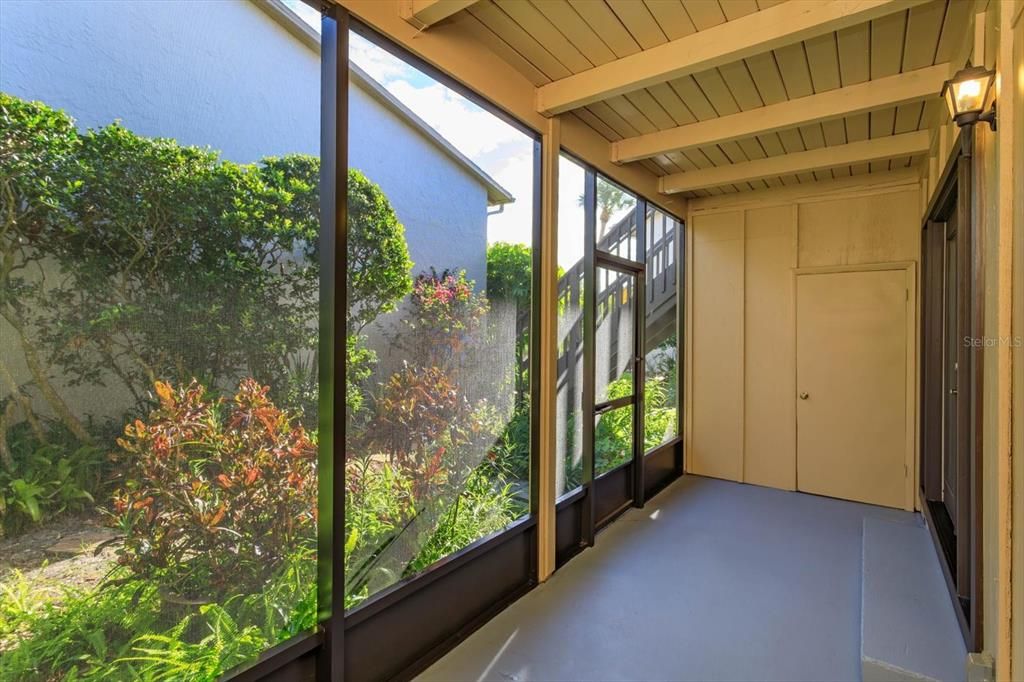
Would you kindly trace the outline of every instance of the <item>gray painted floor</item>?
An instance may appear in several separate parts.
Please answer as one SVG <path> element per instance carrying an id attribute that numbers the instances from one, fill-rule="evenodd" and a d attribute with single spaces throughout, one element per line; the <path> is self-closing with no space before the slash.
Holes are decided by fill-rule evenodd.
<path id="1" fill-rule="evenodd" d="M 597 545 L 578 556 L 546 582 L 509 607 L 418 678 L 448 682 L 475 680 L 607 681 L 616 680 L 791 680 L 842 681 L 859 679 L 862 532 L 864 517 L 894 520 L 910 519 L 907 513 L 820 497 L 690 476 L 686 476 L 650 502 L 644 510 L 631 510 L 598 536 Z"/>

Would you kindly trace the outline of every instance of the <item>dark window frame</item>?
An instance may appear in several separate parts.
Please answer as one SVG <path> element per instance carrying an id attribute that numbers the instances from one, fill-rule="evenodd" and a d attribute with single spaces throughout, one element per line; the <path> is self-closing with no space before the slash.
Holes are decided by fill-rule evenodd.
<path id="1" fill-rule="evenodd" d="M 982 450 L 983 349 L 966 344 L 965 338 L 981 338 L 984 333 L 984 251 L 977 203 L 974 196 L 973 127 L 961 129 L 961 143 L 952 150 L 926 212 L 921 241 L 922 314 L 919 343 L 921 355 L 919 485 L 921 509 L 930 532 L 964 640 L 969 651 L 980 651 L 983 643 L 982 486 Z M 942 465 L 946 407 L 945 359 L 945 263 L 946 225 L 954 210 L 958 229 L 957 284 L 959 316 L 956 333 L 958 366 L 957 393 L 958 518 L 955 526 L 942 501 Z"/>
<path id="2" fill-rule="evenodd" d="M 482 595 L 487 604 L 429 646 L 410 652 L 391 652 L 400 662 L 389 671 L 387 677 L 409 678 L 418 673 L 537 584 L 537 485 L 530 484 L 530 512 L 504 529 L 480 539 L 420 573 L 384 590 L 346 613 L 343 590 L 331 589 L 344 581 L 344 561 L 334 561 L 335 549 L 344 546 L 344 450 L 322 446 L 319 463 L 321 480 L 318 561 L 318 627 L 277 644 L 255 660 L 226 673 L 225 680 L 321 680 L 362 679 L 368 672 L 358 665 L 358 652 L 346 651 L 346 633 L 393 609 L 405 609 L 398 617 L 422 624 L 440 602 L 428 592 L 455 580 L 459 590 L 491 581 L 496 567 L 526 561 L 521 580 L 512 569 L 513 587 L 496 596 Z M 314 0 L 302 0 L 322 13 L 321 100 L 321 423 L 331 423 L 327 442 L 345 442 L 344 382 L 330 381 L 330 377 L 345 375 L 344 337 L 335 334 L 335 321 L 346 317 L 347 303 L 343 283 L 336 274 L 344 271 L 347 247 L 347 172 L 336 172 L 348 166 L 348 69 L 338 67 L 347 63 L 349 31 L 354 31 L 534 139 L 533 271 L 530 339 L 533 345 L 540 322 L 539 292 L 542 195 L 541 136 L 498 106 L 442 72 L 351 15 L 343 7 Z M 600 485 L 611 485 L 631 467 L 642 472 L 632 482 L 635 500 L 649 499 L 683 473 L 683 409 L 678 409 L 678 437 L 644 453 L 641 440 L 638 457 L 596 479 Z M 677 343 L 682 349 L 685 220 L 636 194 L 638 216 L 652 206 L 679 223 L 674 255 L 677 272 Z M 564 524 L 570 513 L 578 516 L 594 499 L 579 487 L 556 500 L 557 523 Z M 539 412 L 539 353 L 531 351 L 531 424 L 536 424 Z M 539 431 L 531 426 L 530 481 L 535 481 L 539 472 Z M 563 148 L 558 150 L 583 167 L 593 192 L 598 171 Z M 590 517 L 590 536 L 613 519 L 630 507 L 630 503 L 599 520 Z M 578 553 L 576 542 L 569 552 L 558 552 L 558 567 Z M 647 488 L 642 471 L 651 467 L 658 475 Z M 680 366 L 678 384 L 681 408 L 684 377 Z M 638 220 L 638 238 L 642 244 L 645 220 Z M 588 220 L 592 236 L 596 217 L 592 207 Z"/>

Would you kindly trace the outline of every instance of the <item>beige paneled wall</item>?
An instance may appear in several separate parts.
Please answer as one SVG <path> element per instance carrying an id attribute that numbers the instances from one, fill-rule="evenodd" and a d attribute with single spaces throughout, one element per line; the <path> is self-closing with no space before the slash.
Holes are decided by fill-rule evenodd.
<path id="1" fill-rule="evenodd" d="M 863 184 L 839 183 L 830 192 L 828 184 L 805 196 L 789 191 L 768 191 L 693 201 L 689 219 L 690 248 L 688 294 L 690 298 L 687 342 L 689 423 L 687 468 L 689 472 L 791 490 L 797 487 L 796 447 L 795 326 L 794 268 L 917 261 L 919 256 L 920 214 L 920 186 L 915 178 L 894 175 L 892 183 L 876 178 Z"/>
<path id="2" fill-rule="evenodd" d="M 745 259 L 744 430 L 745 438 L 743 478 L 746 482 L 786 489 L 794 489 L 796 484 L 795 407 L 794 296 L 791 270 L 796 264 L 797 229 L 795 204 L 745 210 Z"/>
<path id="3" fill-rule="evenodd" d="M 799 204 L 798 208 L 799 224 L 799 267 L 861 264 L 918 260 L 920 247 L 919 190 L 915 188 L 901 192 Z"/>
<path id="4" fill-rule="evenodd" d="M 702 359 L 693 366 L 692 379 L 700 393 L 700 405 L 691 402 L 692 438 L 688 452 L 691 469 L 706 475 L 734 480 L 742 480 L 743 426 L 743 375 L 744 243 L 743 212 L 727 212 L 702 217 L 700 229 L 692 232 L 693 267 L 688 269 L 694 282 L 713 282 L 714 286 L 693 287 L 690 309 L 701 330 L 692 340 L 692 355 Z"/>

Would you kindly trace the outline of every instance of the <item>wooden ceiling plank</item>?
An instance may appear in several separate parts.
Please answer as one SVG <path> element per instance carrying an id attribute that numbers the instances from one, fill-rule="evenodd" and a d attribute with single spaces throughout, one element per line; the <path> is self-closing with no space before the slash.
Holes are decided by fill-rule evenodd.
<path id="1" fill-rule="evenodd" d="M 433 25 L 474 4 L 478 0 L 401 0 L 399 4 L 399 13 L 402 18 L 420 30 L 426 29 Z"/>
<path id="2" fill-rule="evenodd" d="M 668 157 L 665 155 L 661 155 L 652 159 L 664 172 L 663 174 L 670 174 L 674 172 L 682 172 L 683 170 Z"/>
<path id="3" fill-rule="evenodd" d="M 902 135 L 801 152 L 784 156 L 665 176 L 659 180 L 659 188 L 662 193 L 675 193 L 720 186 L 794 173 L 808 173 L 833 167 L 926 153 L 930 147 L 930 137 L 928 131 L 918 131 Z"/>
<path id="4" fill-rule="evenodd" d="M 736 163 L 745 162 L 750 160 L 740 145 L 735 142 L 728 142 L 718 146 L 723 154 L 727 157 L 730 163 Z"/>
<path id="5" fill-rule="evenodd" d="M 462 28 L 480 43 L 493 51 L 502 59 L 508 63 L 532 83 L 535 87 L 552 81 L 543 72 L 472 14 L 468 13 L 461 24 Z"/>
<path id="6" fill-rule="evenodd" d="M 644 4 L 635 0 L 606 0 L 613 11 L 633 37 L 640 45 L 642 49 L 649 49 L 668 42 L 668 38 L 661 29 L 658 23 Z"/>
<path id="7" fill-rule="evenodd" d="M 871 23 L 871 78 L 875 79 L 896 74 L 902 70 L 902 57 L 906 26 L 906 12 L 899 12 L 875 19 Z"/>
<path id="8" fill-rule="evenodd" d="M 744 60 L 756 85 L 759 94 L 765 105 L 775 104 L 787 100 L 788 98 L 773 52 L 769 52 L 753 56 Z"/>
<path id="9" fill-rule="evenodd" d="M 672 152 L 665 155 L 684 171 L 696 170 L 697 167 L 688 157 L 681 153 L 677 152 Z"/>
<path id="10" fill-rule="evenodd" d="M 537 90 L 537 110 L 549 116 L 613 96 L 709 69 L 770 50 L 779 49 L 799 41 L 896 12 L 905 16 L 907 7 L 920 4 L 926 0 L 804 0 L 778 5 L 769 9 L 699 31 L 693 34 L 550 83 Z M 582 14 L 584 8 L 608 7 L 603 3 L 577 3 L 573 5 Z M 604 31 L 594 27 L 597 34 L 604 36 Z"/>
<path id="11" fill-rule="evenodd" d="M 790 128 L 778 132 L 779 137 L 787 154 L 791 154 L 805 151 L 803 141 L 797 129 Z"/>
<path id="12" fill-rule="evenodd" d="M 685 125 L 691 123 L 696 122 L 696 118 L 676 92 L 668 83 L 661 83 L 646 89 L 659 104 L 672 118 L 677 125 Z"/>
<path id="13" fill-rule="evenodd" d="M 714 165 L 701 150 L 695 149 L 683 153 L 698 170 L 713 168 Z"/>
<path id="14" fill-rule="evenodd" d="M 949 75 L 951 67 L 946 63 L 843 88 L 720 117 L 711 116 L 701 121 L 621 141 L 612 147 L 612 160 L 617 163 L 627 162 L 672 150 L 679 150 L 764 134 L 811 123 L 842 118 L 860 113 L 886 109 L 894 111 L 893 107 L 937 98 L 943 82 Z M 679 92 L 681 99 L 692 105 L 704 91 L 694 85 L 692 92 Z"/>
<path id="15" fill-rule="evenodd" d="M 973 3 L 963 0 L 951 0 L 948 4 L 936 52 L 936 61 L 940 62 L 952 60 L 963 39 L 964 28 L 969 26 L 969 18 Z"/>
<path id="16" fill-rule="evenodd" d="M 754 0 L 718 0 L 722 10 L 728 22 L 759 11 L 758 3 Z"/>
<path id="17" fill-rule="evenodd" d="M 765 10 L 787 0 L 757 0 L 759 10 Z"/>
<path id="18" fill-rule="evenodd" d="M 598 66 L 614 60 L 617 56 L 612 51 L 589 25 L 579 15 L 566 0 L 533 0 L 534 7 L 540 12 L 593 64 Z"/>
<path id="19" fill-rule="evenodd" d="M 946 12 L 947 0 L 933 0 L 929 3 L 914 7 L 909 10 L 902 64 L 903 72 L 932 65 L 935 61 L 935 57 L 943 22 Z"/>
<path id="20" fill-rule="evenodd" d="M 579 15 L 607 45 L 619 59 L 641 52 L 641 48 L 612 10 L 603 2 L 595 2 L 591 0 L 569 0 L 570 4 Z"/>
<path id="21" fill-rule="evenodd" d="M 619 134 L 599 117 L 592 112 L 589 107 L 585 107 L 571 112 L 609 141 L 621 140 L 623 136 Z"/>
<path id="22" fill-rule="evenodd" d="M 570 71 L 532 36 L 490 1 L 478 3 L 468 9 L 471 14 L 506 42 L 549 78 L 561 79 L 571 75 Z"/>
<path id="23" fill-rule="evenodd" d="M 837 43 L 838 47 L 841 82 L 842 86 L 847 86 L 867 81 L 871 79 L 870 66 L 870 55 L 871 34 L 869 22 L 837 31 Z"/>
<path id="24" fill-rule="evenodd" d="M 669 40 L 675 40 L 696 32 L 696 28 L 683 7 L 680 0 L 644 0 L 645 5 Z"/>
<path id="25" fill-rule="evenodd" d="M 723 66 L 718 69 L 733 98 L 740 109 L 744 111 L 761 107 L 764 103 L 755 84 L 745 61 L 738 61 Z"/>
<path id="26" fill-rule="evenodd" d="M 771 157 L 783 155 L 786 153 L 778 134 L 773 133 L 771 134 L 758 136 L 757 140 L 765 151 L 767 157 Z"/>
<path id="27" fill-rule="evenodd" d="M 814 93 L 807 58 L 802 43 L 796 43 L 779 48 L 774 51 L 776 59 L 786 90 L 789 99 L 805 97 Z"/>
<path id="28" fill-rule="evenodd" d="M 683 78 L 671 81 L 669 85 L 673 88 L 697 119 L 701 121 L 719 117 L 714 108 L 691 75 Z"/>
<path id="29" fill-rule="evenodd" d="M 698 31 L 703 31 L 726 22 L 726 17 L 718 3 L 713 0 L 682 0 L 685 9 Z"/>
<path id="30" fill-rule="evenodd" d="M 854 142 L 866 140 L 870 138 L 870 117 L 868 113 L 863 113 L 849 116 L 844 119 L 846 134 L 848 142 Z M 862 163 L 858 164 L 851 164 L 850 169 L 852 175 L 860 174 L 869 172 L 869 167 L 867 163 Z"/>
<path id="31" fill-rule="evenodd" d="M 635 129 L 642 134 L 648 134 L 657 131 L 657 127 L 651 121 L 644 112 L 639 109 L 624 96 L 619 96 L 607 99 L 605 103 L 631 125 Z"/>
<path id="32" fill-rule="evenodd" d="M 560 62 L 574 74 L 593 68 L 594 64 L 581 52 L 532 4 L 518 0 L 493 0 L 503 12 L 543 45 Z"/>
<path id="33" fill-rule="evenodd" d="M 924 104 L 923 102 L 916 102 L 897 106 L 895 114 L 895 119 L 893 133 L 898 134 L 919 130 Z M 908 157 L 893 162 L 891 169 L 908 166 L 911 159 Z"/>
<path id="34" fill-rule="evenodd" d="M 843 119 L 839 118 L 821 122 L 826 146 L 832 146 L 844 144 L 847 142 L 845 126 Z"/>
<path id="35" fill-rule="evenodd" d="M 767 158 L 766 152 L 756 138 L 746 138 L 736 142 L 743 151 L 748 160 L 754 160 L 762 158 Z"/>
<path id="36" fill-rule="evenodd" d="M 655 99 L 652 95 L 649 90 L 641 90 L 624 96 L 625 98 L 646 116 L 654 125 L 659 130 L 663 130 L 672 128 L 676 126 L 674 119 Z"/>
<path id="37" fill-rule="evenodd" d="M 712 69 L 694 75 L 694 79 L 714 108 L 718 116 L 723 116 L 740 112 L 740 110 L 728 87 L 717 69 Z"/>
<path id="38" fill-rule="evenodd" d="M 838 51 L 835 33 L 830 33 L 807 39 L 804 43 L 814 93 L 821 93 L 841 87 L 838 57 Z"/>
<path id="39" fill-rule="evenodd" d="M 895 123 L 895 116 L 896 112 L 895 107 L 891 107 L 878 111 L 871 112 L 869 116 L 870 124 L 870 135 L 871 139 L 877 139 L 892 136 Z M 889 170 L 889 164 L 887 159 L 883 161 L 872 161 L 870 164 L 870 172 L 880 172 Z"/>
<path id="40" fill-rule="evenodd" d="M 732 164 L 733 162 L 723 151 L 723 150 L 716 145 L 701 148 L 700 150 L 711 163 L 714 167 L 727 166 Z"/>
<path id="41" fill-rule="evenodd" d="M 809 150 L 822 148 L 826 146 L 823 130 L 820 123 L 810 125 L 800 126 L 799 130 L 805 149 Z M 812 172 L 814 180 L 818 181 L 833 178 L 831 170 L 823 170 Z"/>
<path id="42" fill-rule="evenodd" d="M 637 134 L 636 129 L 623 118 L 606 102 L 597 102 L 588 107 L 590 112 L 610 127 L 618 135 L 622 138 L 631 137 Z"/>

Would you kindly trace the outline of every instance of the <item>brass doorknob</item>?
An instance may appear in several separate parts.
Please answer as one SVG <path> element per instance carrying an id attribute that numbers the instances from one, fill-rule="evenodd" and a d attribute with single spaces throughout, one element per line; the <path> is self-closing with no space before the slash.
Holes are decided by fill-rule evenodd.
<path id="1" fill-rule="evenodd" d="M 801 392 L 798 397 L 802 400 L 806 400 L 809 398 L 809 394 L 806 392 Z"/>

